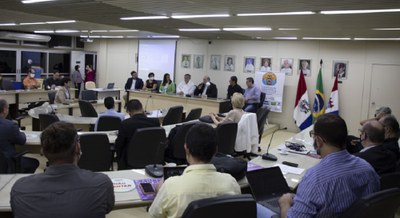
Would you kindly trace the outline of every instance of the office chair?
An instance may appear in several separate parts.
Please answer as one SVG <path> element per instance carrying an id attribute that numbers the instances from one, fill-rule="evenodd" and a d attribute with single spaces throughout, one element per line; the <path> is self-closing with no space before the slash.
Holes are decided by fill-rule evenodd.
<path id="1" fill-rule="evenodd" d="M 264 104 L 265 99 L 266 97 L 266 93 L 262 92 L 261 91 L 260 98 L 260 102 L 257 108 L 257 109 L 261 108 Z"/>
<path id="2" fill-rule="evenodd" d="M 150 127 L 146 128 L 137 129 L 130 142 L 128 145 L 126 157 L 127 157 L 127 164 L 128 168 L 135 169 L 141 169 L 150 164 L 164 164 L 164 155 L 166 143 L 166 139 L 165 130 L 161 127 Z"/>
<path id="3" fill-rule="evenodd" d="M 54 104 L 56 95 L 56 92 L 52 91 L 50 91 L 48 92 L 49 104 Z"/>
<path id="4" fill-rule="evenodd" d="M 233 122 L 223 122 L 218 125 L 216 129 L 217 139 L 218 152 L 225 154 L 231 155 L 235 153 L 234 146 L 235 148 L 236 136 L 237 136 L 238 124 Z"/>
<path id="5" fill-rule="evenodd" d="M 393 218 L 400 204 L 400 188 L 391 188 L 393 189 L 388 189 L 371 194 L 358 200 L 348 209 L 344 213 L 340 218 L 377 218 L 375 217 L 384 218 Z"/>
<path id="6" fill-rule="evenodd" d="M 191 110 L 185 119 L 184 122 L 187 122 L 192 120 L 196 120 L 200 118 L 202 112 L 202 108 L 195 108 Z"/>
<path id="7" fill-rule="evenodd" d="M 259 143 L 261 142 L 262 134 L 263 136 L 264 129 L 270 110 L 267 106 L 262 106 L 264 107 L 259 108 L 256 113 L 257 119 L 258 128 L 259 134 Z"/>
<path id="8" fill-rule="evenodd" d="M 91 81 L 89 81 L 85 83 L 85 89 L 87 90 L 91 89 L 95 89 L 96 87 L 96 86 L 95 82 Z"/>
<path id="9" fill-rule="evenodd" d="M 203 217 L 212 218 L 219 218 L 223 217 L 236 218 L 241 218 L 245 217 L 248 218 L 253 218 L 257 217 L 256 202 L 250 194 L 245 194 L 243 195 L 228 195 L 202 199 L 191 202 L 183 213 L 182 218 L 205 218 Z"/>
<path id="10" fill-rule="evenodd" d="M 111 116 L 102 116 L 98 118 L 97 131 L 108 131 L 119 130 L 122 121 L 121 120 L 119 117 Z"/>
<path id="11" fill-rule="evenodd" d="M 179 165 L 183 164 L 187 164 L 186 155 L 185 151 L 184 146 L 186 135 L 189 130 L 196 122 L 191 122 L 189 123 L 185 123 L 181 125 L 175 127 L 176 129 L 176 133 L 171 138 L 169 135 L 168 140 L 169 138 L 170 142 L 167 149 L 165 154 L 167 162 L 171 162 L 175 163 Z M 172 130 L 169 134 L 171 135 Z"/>
<path id="12" fill-rule="evenodd" d="M 98 117 L 98 115 L 96 111 L 91 103 L 87 101 L 79 100 L 79 106 L 81 113 L 82 117 Z"/>
<path id="13" fill-rule="evenodd" d="M 91 90 L 82 90 L 81 93 L 81 100 L 92 101 L 98 100 L 97 99 L 97 93 L 95 91 Z"/>
<path id="14" fill-rule="evenodd" d="M 39 114 L 40 131 L 42 131 L 47 128 L 47 127 L 53 123 L 60 121 L 56 114 Z"/>
<path id="15" fill-rule="evenodd" d="M 400 172 L 394 172 L 392 173 L 384 174 L 380 176 L 381 191 L 382 190 L 394 188 L 400 188 Z"/>
<path id="16" fill-rule="evenodd" d="M 176 106 L 169 108 L 169 109 L 163 120 L 163 126 L 168 125 L 176 124 L 177 123 L 181 123 L 182 119 L 183 110 L 183 106 Z"/>
<path id="17" fill-rule="evenodd" d="M 97 172 L 102 171 L 109 171 L 111 167 L 113 159 L 109 141 L 107 134 L 101 133 L 91 133 L 89 134 L 84 134 L 80 135 L 80 143 L 82 154 L 79 160 L 78 165 L 80 168 L 89 170 Z"/>

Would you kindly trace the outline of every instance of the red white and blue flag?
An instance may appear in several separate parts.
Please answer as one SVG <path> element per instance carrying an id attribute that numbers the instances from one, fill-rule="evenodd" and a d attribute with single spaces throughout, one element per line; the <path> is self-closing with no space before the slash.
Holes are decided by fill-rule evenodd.
<path id="1" fill-rule="evenodd" d="M 312 123 L 312 118 L 309 100 L 308 95 L 307 88 L 304 76 L 303 71 L 301 70 L 298 83 L 297 92 L 294 111 L 293 116 L 295 123 L 300 129 L 301 130 L 305 129 L 311 125 Z"/>
<path id="2" fill-rule="evenodd" d="M 327 107 L 325 113 L 330 113 L 334 114 L 339 115 L 339 101 L 338 84 L 338 77 L 337 74 L 334 83 L 329 100 L 328 104 L 327 102 Z"/>

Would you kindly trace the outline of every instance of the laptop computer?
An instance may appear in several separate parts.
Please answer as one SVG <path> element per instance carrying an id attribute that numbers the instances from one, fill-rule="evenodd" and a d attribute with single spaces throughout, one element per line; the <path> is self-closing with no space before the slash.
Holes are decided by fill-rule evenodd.
<path id="1" fill-rule="evenodd" d="M 246 176 L 252 192 L 254 197 L 258 203 L 270 209 L 276 213 L 280 215 L 280 209 L 278 199 L 284 194 L 290 192 L 290 189 L 279 167 L 273 167 L 267 168 L 247 172 Z"/>
<path id="2" fill-rule="evenodd" d="M 113 89 L 114 87 L 114 83 L 108 83 L 106 89 Z"/>

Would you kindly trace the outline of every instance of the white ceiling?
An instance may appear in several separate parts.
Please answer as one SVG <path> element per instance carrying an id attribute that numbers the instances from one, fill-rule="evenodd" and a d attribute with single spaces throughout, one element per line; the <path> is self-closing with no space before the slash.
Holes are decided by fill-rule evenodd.
<path id="1" fill-rule="evenodd" d="M 33 4 L 23 4 L 18 0 L 0 0 L 0 23 L 17 23 L 62 20 L 76 20 L 76 23 L 62 24 L 0 26 L 0 30 L 23 31 L 32 32 L 36 30 L 59 30 L 64 29 L 81 30 L 101 30 L 134 29 L 140 30 L 139 32 L 119 33 L 92 33 L 92 35 L 118 35 L 140 37 L 146 37 L 150 35 L 177 35 L 184 37 L 207 39 L 253 39 L 257 37 L 267 40 L 277 37 L 294 36 L 299 38 L 306 37 L 349 37 L 400 38 L 400 31 L 380 31 L 370 30 L 374 28 L 400 28 L 400 12 L 394 13 L 385 13 L 346 15 L 325 15 L 319 14 L 309 15 L 237 17 L 237 13 L 265 13 L 278 12 L 336 10 L 385 9 L 400 8 L 400 0 L 382 0 L 378 1 L 366 0 L 281 0 L 188 0 L 178 1 L 167 0 L 161 1 L 147 0 L 62 0 Z M 176 19 L 157 20 L 125 21 L 120 20 L 121 17 L 134 16 L 164 15 L 168 16 L 175 15 L 202 14 L 219 14 L 226 13 L 232 15 L 226 18 Z M 231 32 L 224 31 L 216 32 L 179 32 L 177 28 L 222 28 L 225 27 L 271 27 L 272 31 Z M 300 28 L 300 30 L 290 31 L 282 31 L 277 28 Z M 79 32 L 68 35 L 83 35 L 88 34 Z"/>

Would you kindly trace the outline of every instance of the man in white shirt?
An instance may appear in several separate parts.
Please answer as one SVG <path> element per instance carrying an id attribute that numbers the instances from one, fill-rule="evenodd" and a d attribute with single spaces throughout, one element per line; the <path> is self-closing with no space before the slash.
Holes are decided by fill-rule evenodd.
<path id="1" fill-rule="evenodd" d="M 96 121 L 94 131 L 97 131 L 98 124 L 100 117 L 106 116 L 110 116 L 117 117 L 121 119 L 121 123 L 125 118 L 125 115 L 122 113 L 117 112 L 114 108 L 115 108 L 115 103 L 113 98 L 111 97 L 106 97 L 104 100 L 104 104 L 107 109 L 106 111 L 100 114 L 99 115 L 97 120 Z"/>
<path id="2" fill-rule="evenodd" d="M 177 87 L 176 93 L 179 95 L 190 96 L 192 96 L 194 92 L 195 88 L 195 84 L 191 81 L 191 75 L 189 74 L 185 74 L 184 77 L 184 81 L 180 82 L 178 86 Z"/>
<path id="3" fill-rule="evenodd" d="M 170 177 L 162 184 L 149 210 L 151 217 L 181 217 L 188 204 L 195 200 L 226 195 L 237 195 L 241 193 L 239 185 L 233 177 L 229 174 L 217 172 L 215 166 L 210 162 L 217 150 L 216 137 L 216 133 L 215 129 L 207 124 L 195 124 L 189 131 L 186 137 L 186 141 L 184 146 L 186 154 L 186 158 L 189 164 L 181 176 Z"/>

